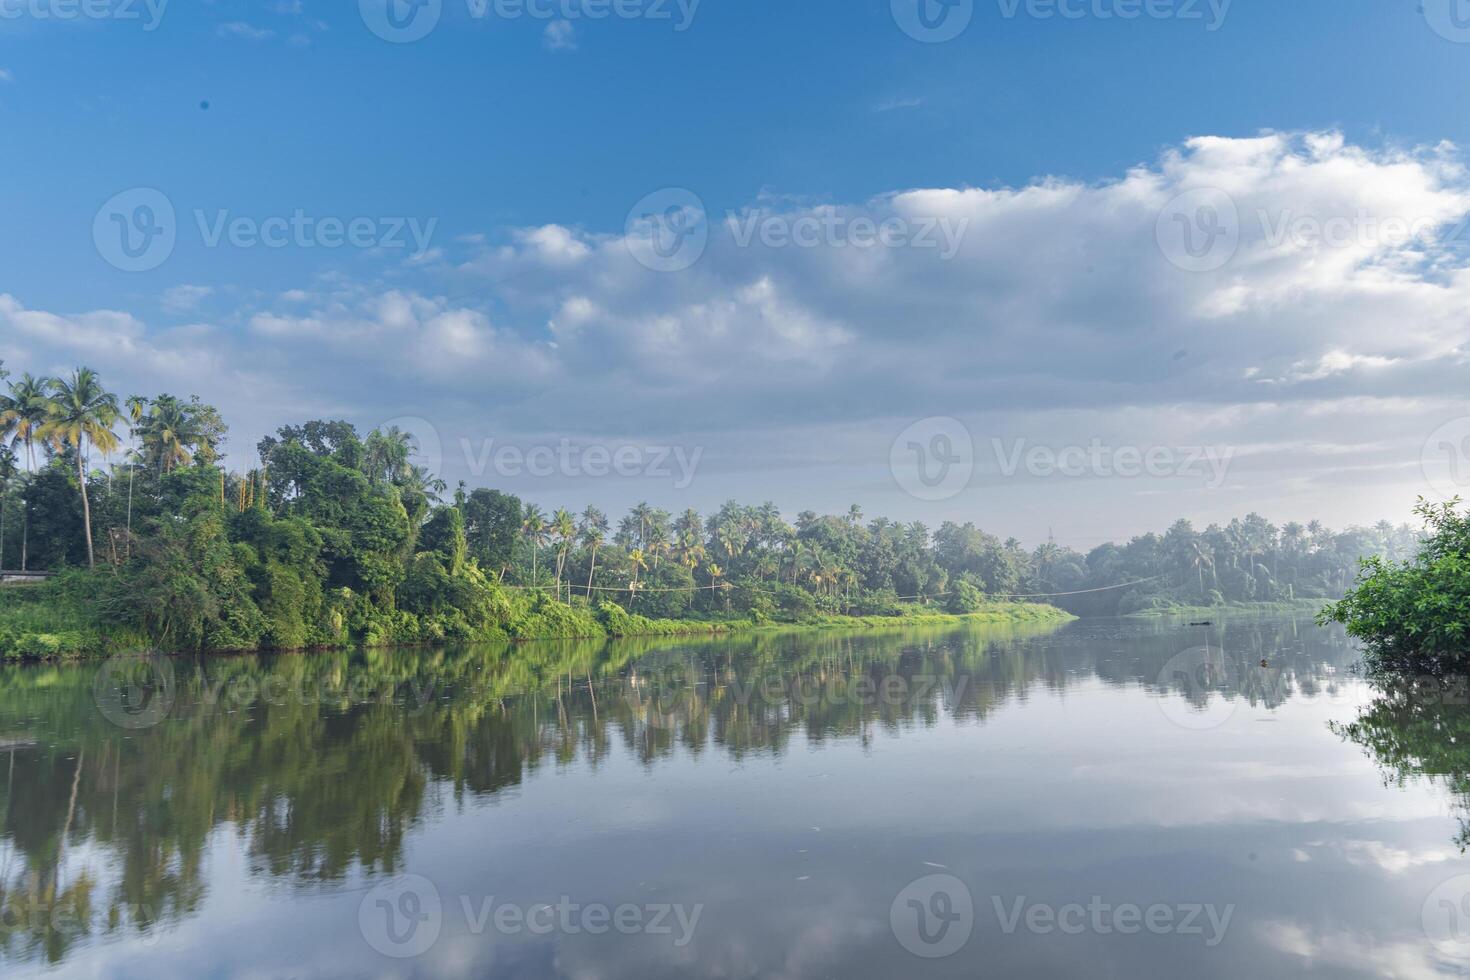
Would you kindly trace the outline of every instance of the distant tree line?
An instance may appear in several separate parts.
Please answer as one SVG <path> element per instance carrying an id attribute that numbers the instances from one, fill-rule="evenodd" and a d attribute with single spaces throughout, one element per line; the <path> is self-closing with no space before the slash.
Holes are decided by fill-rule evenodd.
<path id="1" fill-rule="evenodd" d="M 550 511 L 494 489 L 449 488 L 414 461 L 412 437 L 392 427 L 361 434 L 345 421 L 314 421 L 284 427 L 257 446 L 258 466 L 232 473 L 220 465 L 227 429 L 217 410 L 197 399 L 163 395 L 119 399 L 84 367 L 66 378 L 13 377 L 0 400 L 0 567 L 36 569 L 99 568 L 111 582 L 99 601 L 150 635 L 215 648 L 294 647 L 352 641 L 483 634 L 528 611 L 551 618 L 611 603 L 645 617 L 890 615 L 918 605 L 962 613 L 993 597 L 1041 596 L 1079 615 L 1109 615 L 1170 606 L 1338 597 L 1352 584 L 1360 556 L 1405 560 L 1417 550 L 1417 534 L 1386 523 L 1334 532 L 1317 522 L 1276 526 L 1257 514 L 1196 530 L 1188 521 L 1084 553 L 1049 542 L 1030 550 L 965 522 L 929 526 L 866 516 L 856 505 L 838 516 L 802 512 L 789 524 L 775 504 L 726 503 L 711 514 L 664 511 L 643 502 L 615 522 L 597 508 Z"/>

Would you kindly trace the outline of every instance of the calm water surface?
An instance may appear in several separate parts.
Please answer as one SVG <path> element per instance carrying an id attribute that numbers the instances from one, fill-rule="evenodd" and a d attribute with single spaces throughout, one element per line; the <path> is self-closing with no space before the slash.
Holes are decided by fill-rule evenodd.
<path id="1" fill-rule="evenodd" d="M 1470 766 L 1470 718 L 1463 691 L 1386 689 L 1357 677 L 1352 645 L 1303 619 L 1235 619 L 1212 627 L 1086 620 L 1043 634 L 974 629 L 644 641 L 15 668 L 0 670 L 0 970 L 6 977 L 684 977 L 1429 976 L 1470 972 L 1470 876 L 1461 848 Z"/>

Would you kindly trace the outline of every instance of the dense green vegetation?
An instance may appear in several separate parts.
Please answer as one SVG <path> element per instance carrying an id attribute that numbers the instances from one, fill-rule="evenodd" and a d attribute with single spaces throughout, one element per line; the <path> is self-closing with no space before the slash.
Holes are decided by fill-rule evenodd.
<path id="1" fill-rule="evenodd" d="M 1342 622 L 1351 635 L 1365 642 L 1373 665 L 1387 669 L 1413 668 L 1437 670 L 1470 666 L 1470 513 L 1460 513 L 1458 499 L 1439 505 L 1420 499 L 1416 510 L 1427 527 L 1421 549 L 1410 559 L 1394 562 L 1375 557 L 1364 559 L 1359 580 L 1343 599 L 1323 611 L 1323 619 Z"/>
<path id="2" fill-rule="evenodd" d="M 1054 601 L 1075 615 L 1104 615 L 1341 595 L 1360 555 L 1408 556 L 1415 546 L 1412 532 L 1386 524 L 1334 533 L 1316 524 L 1276 527 L 1257 515 L 1196 531 L 1189 522 L 1082 553 L 1048 543 L 1030 551 L 966 523 L 945 522 L 937 529 L 864 516 L 857 506 L 836 516 L 803 512 L 789 525 L 775 504 L 726 504 L 708 516 L 689 509 L 677 516 L 641 503 L 614 526 L 598 508 L 550 513 L 494 489 L 449 489 L 414 461 L 410 436 L 392 428 L 362 435 L 344 421 L 313 421 L 285 427 L 256 446 L 259 466 L 237 473 L 220 466 L 227 429 L 217 410 L 201 401 L 166 395 L 117 399 L 89 369 L 65 379 L 15 378 L 0 401 L 0 567 L 72 571 L 50 586 L 0 588 L 0 650 L 16 657 L 142 641 L 183 650 L 289 649 L 469 639 L 588 636 L 745 629 L 778 622 L 863 624 L 903 617 L 984 613 L 991 620 L 1057 615 L 1009 604 L 1012 599 L 1062 592 Z"/>

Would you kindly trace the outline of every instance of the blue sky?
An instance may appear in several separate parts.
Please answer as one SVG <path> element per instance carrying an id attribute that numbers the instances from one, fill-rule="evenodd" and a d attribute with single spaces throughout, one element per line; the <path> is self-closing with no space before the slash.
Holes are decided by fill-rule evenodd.
<path id="1" fill-rule="evenodd" d="M 923 44 L 904 33 L 888 0 L 627 2 L 650 17 L 595 19 L 559 0 L 556 16 L 474 17 L 466 0 L 444 0 L 437 26 L 420 41 L 392 44 L 373 34 L 358 3 L 303 0 L 171 0 L 152 30 L 145 0 L 112 0 L 112 17 L 57 20 L 69 0 L 0 0 L 0 154 L 10 174 L 0 200 L 0 354 L 12 370 L 52 371 L 84 359 L 125 390 L 198 390 L 231 413 L 238 463 L 261 433 L 306 414 L 343 415 L 363 425 L 409 415 L 436 429 L 446 477 L 507 486 L 545 502 L 711 506 L 728 496 L 775 500 L 788 510 L 850 503 L 908 519 L 967 518 L 1035 541 L 1050 528 L 1079 544 L 1162 525 L 1180 513 L 1207 520 L 1255 508 L 1281 520 L 1322 515 L 1338 523 L 1405 516 L 1414 491 L 1436 488 L 1421 459 L 1431 433 L 1461 417 L 1464 357 L 1453 314 L 1462 155 L 1470 43 L 1461 43 L 1448 3 L 1155 0 L 1158 15 L 1121 19 L 1130 0 L 1086 0 L 1048 17 L 1045 1 L 975 0 L 969 25 L 953 40 Z M 834 271 L 853 249 L 732 248 L 719 230 L 694 268 L 659 275 L 605 259 L 641 197 L 671 186 L 693 191 L 707 214 L 900 213 L 929 208 L 968 219 L 965 249 L 952 263 L 926 256 Z M 1131 252 L 1142 220 L 1119 219 L 1132 173 L 1150 195 L 1225 184 L 1245 211 L 1294 216 L 1362 215 L 1428 222 L 1415 241 L 1295 257 L 1291 282 L 1255 258 L 1194 274 Z M 916 498 L 890 470 L 889 445 L 911 423 L 956 417 L 992 464 L 991 444 L 1187 446 L 1235 448 L 1230 479 L 1069 477 L 1006 474 L 977 460 L 975 479 L 942 501 Z M 531 445 L 569 440 L 701 448 L 699 476 L 685 488 L 658 478 L 521 477 L 467 472 L 462 439 Z M 404 218 L 431 232 L 426 255 L 392 247 L 208 246 L 209 225 L 300 213 L 310 218 L 370 219 L 378 236 Z M 165 262 L 140 273 L 114 268 L 93 241 L 102 204 L 133 188 L 156 188 L 176 211 L 177 242 Z M 1002 243 L 1007 195 L 1050 186 L 1073 190 L 1038 204 L 1040 211 Z M 1360 296 L 1338 312 L 1316 299 L 1355 289 L 1402 305 L 1381 308 Z M 1199 136 L 1239 141 L 1217 152 L 1187 142 Z M 1263 133 L 1283 134 L 1274 149 L 1247 142 Z M 1331 420 L 1346 405 L 1374 421 Z"/>

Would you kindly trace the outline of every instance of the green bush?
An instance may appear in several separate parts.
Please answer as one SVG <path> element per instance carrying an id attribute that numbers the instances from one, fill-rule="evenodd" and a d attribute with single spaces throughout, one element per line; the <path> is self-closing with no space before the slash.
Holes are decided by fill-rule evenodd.
<path id="1" fill-rule="evenodd" d="M 967 581 L 961 579 L 954 582 L 951 586 L 950 593 L 946 601 L 946 610 L 952 614 L 965 614 L 972 613 L 980 609 L 985 603 L 984 595 L 977 588 Z"/>
<path id="2" fill-rule="evenodd" d="M 1345 623 L 1348 633 L 1366 643 L 1369 659 L 1375 667 L 1444 669 L 1470 667 L 1470 514 L 1458 513 L 1459 498 L 1444 504 L 1431 504 L 1421 497 L 1414 511 L 1423 519 L 1428 534 L 1418 555 L 1407 561 L 1394 564 L 1375 557 L 1361 561 L 1359 577 L 1353 589 L 1341 600 L 1328 606 L 1318 619 Z"/>

